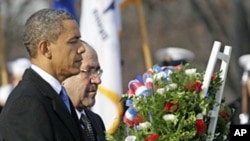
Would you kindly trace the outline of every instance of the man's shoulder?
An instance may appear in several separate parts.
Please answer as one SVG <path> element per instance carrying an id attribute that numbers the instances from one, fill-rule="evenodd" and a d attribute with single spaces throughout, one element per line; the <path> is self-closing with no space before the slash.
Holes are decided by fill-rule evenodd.
<path id="1" fill-rule="evenodd" d="M 99 115 L 90 109 L 87 109 L 83 110 L 87 113 L 86 114 L 90 115 L 89 114 L 97 116 L 99 116 Z"/>
<path id="2" fill-rule="evenodd" d="M 91 110 L 87 109 L 89 110 L 85 110 L 86 114 L 92 117 L 94 117 L 99 120 L 103 121 L 100 115 Z"/>

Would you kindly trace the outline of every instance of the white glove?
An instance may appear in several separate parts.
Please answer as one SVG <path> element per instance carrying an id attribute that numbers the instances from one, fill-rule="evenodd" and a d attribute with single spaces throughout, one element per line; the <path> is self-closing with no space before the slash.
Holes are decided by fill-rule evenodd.
<path id="1" fill-rule="evenodd" d="M 249 119 L 249 115 L 246 113 L 242 113 L 239 115 L 240 123 L 241 124 L 247 124 Z"/>

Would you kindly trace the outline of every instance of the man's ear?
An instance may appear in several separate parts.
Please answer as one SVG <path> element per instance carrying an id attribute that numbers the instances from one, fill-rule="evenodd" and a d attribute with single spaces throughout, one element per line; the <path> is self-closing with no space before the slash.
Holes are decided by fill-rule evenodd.
<path id="1" fill-rule="evenodd" d="M 41 40 L 39 43 L 39 50 L 41 53 L 42 54 L 47 58 L 51 58 L 52 57 L 51 52 L 51 45 L 49 41 L 47 40 Z"/>

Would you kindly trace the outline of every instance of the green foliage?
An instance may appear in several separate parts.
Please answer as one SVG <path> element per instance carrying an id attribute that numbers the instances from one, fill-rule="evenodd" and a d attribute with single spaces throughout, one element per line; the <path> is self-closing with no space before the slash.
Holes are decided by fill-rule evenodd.
<path id="1" fill-rule="evenodd" d="M 208 135 L 207 130 L 210 122 L 209 111 L 213 109 L 214 104 L 219 104 L 220 108 L 216 131 L 214 140 L 229 140 L 224 138 L 229 135 L 229 131 L 230 123 L 233 112 L 234 111 L 224 104 L 224 100 L 220 103 L 215 103 L 215 98 L 216 94 L 220 89 L 222 82 L 220 76 L 220 72 L 215 72 L 211 78 L 210 86 L 209 86 L 207 94 L 204 94 L 202 90 L 202 84 L 205 72 L 198 72 L 197 69 L 188 64 L 177 68 L 170 67 L 166 68 L 161 67 L 161 71 L 157 65 L 147 71 L 153 81 L 152 83 L 153 87 L 153 94 L 149 90 L 147 94 L 139 95 L 141 94 L 124 94 L 122 98 L 123 101 L 132 100 L 133 104 L 129 106 L 137 113 L 126 113 L 124 118 L 128 120 L 121 122 L 120 126 L 114 135 L 107 134 L 107 140 L 112 141 L 146 141 L 150 139 L 160 141 L 204 141 Z M 145 78 L 141 83 L 146 84 Z M 133 137 L 130 140 L 126 137 Z M 134 93 L 135 93 L 135 89 L 131 89 Z M 131 114 L 133 118 L 130 117 L 129 114 Z"/>

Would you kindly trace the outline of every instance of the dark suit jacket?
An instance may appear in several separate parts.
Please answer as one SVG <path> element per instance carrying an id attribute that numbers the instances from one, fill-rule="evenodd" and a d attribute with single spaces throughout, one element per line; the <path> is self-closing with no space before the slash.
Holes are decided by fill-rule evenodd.
<path id="1" fill-rule="evenodd" d="M 98 141 L 106 141 L 105 136 L 105 126 L 103 121 L 99 115 L 89 110 L 84 110 L 93 127 L 94 129 L 95 134 Z"/>
<path id="2" fill-rule="evenodd" d="M 18 85 L 12 92 L 9 97 L 0 115 L 0 133 L 3 137 L 5 141 L 83 141 L 82 136 L 81 128 L 78 123 L 78 119 L 74 109 L 71 102 L 71 107 L 72 115 L 70 115 L 66 107 L 63 102 L 58 95 L 50 85 L 39 76 L 36 72 L 31 69 L 27 69 L 24 74 L 22 79 Z"/>

